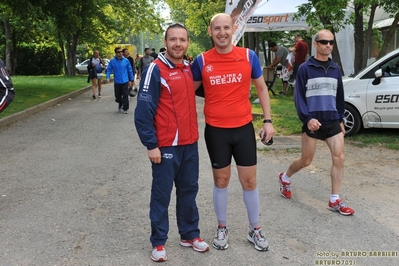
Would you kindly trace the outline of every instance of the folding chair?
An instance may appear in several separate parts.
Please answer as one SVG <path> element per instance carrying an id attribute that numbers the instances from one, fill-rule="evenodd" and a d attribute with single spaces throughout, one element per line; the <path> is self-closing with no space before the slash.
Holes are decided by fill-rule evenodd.
<path id="1" fill-rule="evenodd" d="M 289 84 L 287 89 L 289 90 L 290 88 L 293 92 L 294 91 L 295 83 L 295 79 L 291 79 L 293 80 L 288 80 L 288 84 Z"/>
<path id="2" fill-rule="evenodd" d="M 271 69 L 265 68 L 263 68 L 263 76 L 265 80 L 265 82 L 268 88 L 268 91 L 271 91 L 273 94 L 274 97 L 276 94 L 272 87 L 273 87 L 274 84 L 277 76 L 277 72 L 275 68 Z"/>

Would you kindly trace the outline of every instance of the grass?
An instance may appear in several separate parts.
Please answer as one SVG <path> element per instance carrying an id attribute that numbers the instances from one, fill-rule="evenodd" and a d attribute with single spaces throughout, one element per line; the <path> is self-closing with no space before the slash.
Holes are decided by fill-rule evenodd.
<path id="1" fill-rule="evenodd" d="M 16 95 L 11 104 L 0 114 L 0 118 L 3 118 L 7 116 L 24 110 L 47 101 L 88 86 L 87 79 L 87 75 L 78 75 L 73 77 L 61 76 L 12 76 L 12 79 Z"/>
<path id="2" fill-rule="evenodd" d="M 274 95 L 270 92 L 269 93 L 271 101 L 271 106 L 273 125 L 276 131 L 276 135 L 284 136 L 301 134 L 301 130 L 302 124 L 297 116 L 293 100 L 293 90 L 290 88 L 285 96 Z M 377 146 L 397 150 L 399 150 L 399 137 L 398 139 L 399 129 L 379 129 L 362 129 L 354 136 L 346 138 L 346 142 L 361 147 Z M 254 125 L 257 132 L 262 127 L 263 121 L 263 117 L 259 117 L 254 119 Z M 278 79 L 274 85 L 273 88 L 276 93 L 281 91 L 282 85 L 281 80 Z M 259 104 L 252 104 L 253 113 L 258 114 L 262 114 L 262 110 Z M 257 93 L 255 87 L 251 91 L 252 96 L 251 101 L 252 103 L 257 98 Z"/>
<path id="3" fill-rule="evenodd" d="M 298 118 L 294 104 L 293 97 L 293 89 L 289 88 L 287 94 L 284 96 L 277 95 L 273 96 L 272 92 L 269 91 L 271 106 L 273 125 L 276 131 L 276 135 L 280 135 L 284 136 L 297 134 L 301 134 L 302 124 Z M 254 120 L 254 125 L 257 130 L 261 128 L 263 124 L 263 115 Z M 260 104 L 252 104 L 253 113 L 258 114 L 262 114 L 262 109 Z M 277 93 L 281 91 L 282 85 L 281 80 L 279 80 L 273 85 L 273 90 Z M 257 98 L 257 91 L 253 87 L 251 94 L 251 103 Z"/>
<path id="4" fill-rule="evenodd" d="M 361 147 L 374 146 L 380 146 L 385 147 L 390 149 L 399 150 L 399 140 L 398 136 L 399 130 L 397 129 L 386 129 L 376 128 L 374 129 L 363 129 L 359 131 L 359 133 L 349 138 L 351 144 Z"/>
<path id="5" fill-rule="evenodd" d="M 12 114 L 19 112 L 31 107 L 90 85 L 87 81 L 87 75 L 78 75 L 73 77 L 59 76 L 13 76 L 12 78 L 16 94 L 16 96 L 12 103 L 0 115 L 0 119 Z M 293 100 L 293 89 L 289 89 L 286 96 L 274 96 L 270 93 L 273 124 L 276 131 L 276 135 L 284 136 L 301 134 L 301 123 L 297 116 Z M 395 129 L 367 129 L 361 131 L 356 135 L 345 139 L 350 143 L 361 147 L 372 146 L 380 146 L 395 150 L 399 150 L 399 140 L 398 136 L 399 130 Z M 254 120 L 254 126 L 257 131 L 262 127 L 263 121 L 263 117 L 259 117 Z M 253 113 L 258 114 L 262 114 L 262 110 L 259 104 L 252 104 Z M 275 92 L 280 91 L 282 86 L 281 80 L 277 79 L 273 87 Z M 252 96 L 251 103 L 258 97 L 254 87 L 251 92 Z"/>

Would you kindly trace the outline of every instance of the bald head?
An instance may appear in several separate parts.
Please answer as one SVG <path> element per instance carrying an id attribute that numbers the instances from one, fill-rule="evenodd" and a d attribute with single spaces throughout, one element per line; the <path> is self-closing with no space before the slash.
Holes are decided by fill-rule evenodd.
<path id="1" fill-rule="evenodd" d="M 210 26 L 208 28 L 208 32 L 210 36 L 211 36 L 217 51 L 222 54 L 227 53 L 231 51 L 233 47 L 232 42 L 232 37 L 234 33 L 233 24 L 232 18 L 228 14 L 220 13 L 213 16 L 210 22 Z"/>
<path id="2" fill-rule="evenodd" d="M 211 18 L 210 23 L 210 27 L 212 27 L 214 23 L 214 22 L 218 21 L 222 21 L 220 20 L 231 23 L 231 27 L 233 25 L 233 21 L 230 15 L 223 13 L 219 13 L 215 15 Z"/>
<path id="3" fill-rule="evenodd" d="M 329 40 L 332 39 L 333 41 L 334 37 L 334 36 L 331 31 L 326 29 L 323 29 L 319 31 L 315 34 L 314 40 L 317 41 L 324 38 L 328 38 Z"/>

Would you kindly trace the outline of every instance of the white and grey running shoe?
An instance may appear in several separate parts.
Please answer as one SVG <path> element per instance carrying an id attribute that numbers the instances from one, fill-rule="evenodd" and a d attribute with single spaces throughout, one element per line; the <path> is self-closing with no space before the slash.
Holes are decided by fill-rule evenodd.
<path id="1" fill-rule="evenodd" d="M 260 226 L 259 228 L 255 228 L 254 230 L 250 230 L 248 235 L 247 237 L 248 241 L 254 244 L 255 249 L 256 249 L 259 251 L 267 251 L 269 250 L 269 246 L 268 242 L 264 236 L 262 234 Z"/>
<path id="2" fill-rule="evenodd" d="M 224 250 L 228 248 L 228 230 L 226 227 L 222 227 L 217 229 L 216 235 L 213 241 L 213 247 L 216 249 L 220 250 Z"/>

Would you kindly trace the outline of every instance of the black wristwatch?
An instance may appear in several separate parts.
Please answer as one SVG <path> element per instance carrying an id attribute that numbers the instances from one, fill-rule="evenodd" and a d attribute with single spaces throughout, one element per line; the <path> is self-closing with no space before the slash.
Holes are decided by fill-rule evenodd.
<path id="1" fill-rule="evenodd" d="M 270 119 L 265 119 L 264 118 L 263 123 L 272 123 L 272 120 Z"/>

